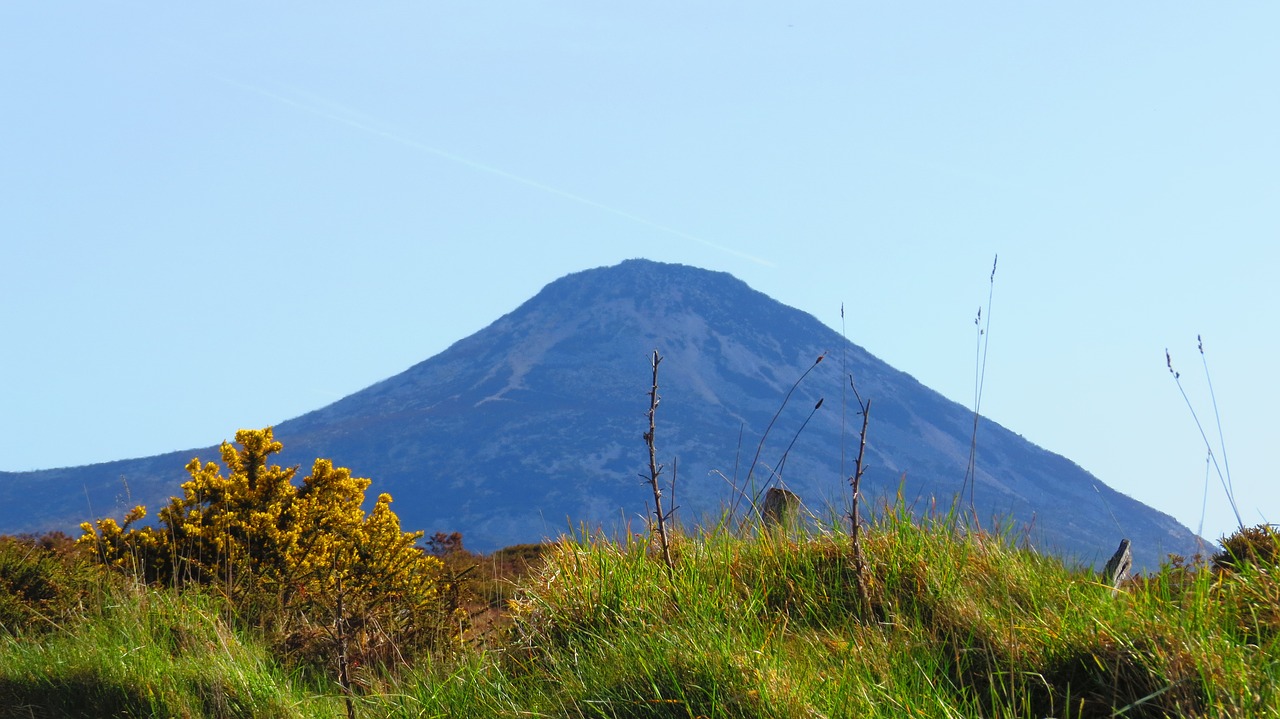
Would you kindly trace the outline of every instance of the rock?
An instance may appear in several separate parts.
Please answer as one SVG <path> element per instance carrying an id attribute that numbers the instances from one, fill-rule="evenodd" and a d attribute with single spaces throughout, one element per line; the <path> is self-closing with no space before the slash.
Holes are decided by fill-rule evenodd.
<path id="1" fill-rule="evenodd" d="M 773 487 L 767 491 L 761 514 L 763 526 L 766 530 L 776 527 L 789 529 L 795 526 L 801 502 L 799 496 L 789 490 Z"/>
<path id="2" fill-rule="evenodd" d="M 1117 596 L 1121 584 L 1129 578 L 1133 563 L 1131 548 L 1131 543 L 1129 539 L 1122 539 L 1118 549 L 1105 566 L 1104 573 L 1105 580 L 1112 588 L 1112 597 Z"/>

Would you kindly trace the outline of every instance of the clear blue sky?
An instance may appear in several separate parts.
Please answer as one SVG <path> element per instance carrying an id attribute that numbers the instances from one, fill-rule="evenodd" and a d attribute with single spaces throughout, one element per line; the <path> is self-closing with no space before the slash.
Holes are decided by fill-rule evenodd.
<path id="1" fill-rule="evenodd" d="M 849 338 L 951 398 L 970 405 L 974 394 L 974 313 L 987 299 L 992 258 L 998 252 L 983 413 L 1196 529 L 1205 492 L 1205 448 L 1163 360 L 1169 346 L 1193 404 L 1216 436 L 1196 335 L 1203 334 L 1237 495 L 1247 523 L 1280 519 L 1276 424 L 1280 248 L 1280 5 L 1273 3 L 609 3 L 9 3 L 0 4 L 0 228 L 4 260 L 0 267 L 0 469 L 21 470 L 88 463 L 214 444 L 241 427 L 279 423 L 397 373 L 475 332 L 566 273 L 640 256 L 725 271 L 838 329 L 844 302 Z M 1210 481 L 1204 533 L 1216 537 L 1234 524 L 1216 477 Z"/>

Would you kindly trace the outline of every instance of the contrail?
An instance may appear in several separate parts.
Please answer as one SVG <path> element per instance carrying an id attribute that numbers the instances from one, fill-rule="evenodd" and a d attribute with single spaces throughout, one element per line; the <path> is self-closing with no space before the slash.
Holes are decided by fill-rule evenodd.
<path id="1" fill-rule="evenodd" d="M 621 217 L 641 225 L 727 253 L 763 266 L 774 267 L 775 263 L 759 257 L 733 249 L 574 193 L 563 190 L 393 133 L 368 124 L 265 89 L 213 73 L 214 78 L 224 83 L 273 100 L 311 114 L 354 128 L 419 151 L 550 194 Z"/>

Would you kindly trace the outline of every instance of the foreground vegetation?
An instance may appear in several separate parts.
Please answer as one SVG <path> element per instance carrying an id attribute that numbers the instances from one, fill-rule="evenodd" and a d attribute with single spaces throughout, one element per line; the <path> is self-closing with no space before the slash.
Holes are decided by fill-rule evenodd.
<path id="1" fill-rule="evenodd" d="M 544 549 L 540 566 L 498 597 L 508 617 L 484 633 L 474 630 L 411 660 L 353 666 L 346 695 L 329 662 L 283 655 L 260 617 L 249 623 L 212 587 L 185 590 L 142 584 L 125 573 L 103 570 L 68 542 L 3 540 L 0 555 L 0 716 L 343 717 L 350 712 L 360 717 L 927 717 L 1278 716 L 1280 676 L 1280 584 L 1275 533 L 1260 529 L 1239 537 L 1218 562 L 1173 561 L 1156 574 L 1131 581 L 1116 597 L 1090 570 L 1071 568 L 994 536 L 888 510 L 863 534 L 869 604 L 853 589 L 849 539 L 841 532 L 739 536 L 724 530 L 694 537 L 675 535 L 670 575 L 646 536 L 615 542 L 596 537 L 567 538 Z M 483 562 L 469 576 L 487 573 Z"/>

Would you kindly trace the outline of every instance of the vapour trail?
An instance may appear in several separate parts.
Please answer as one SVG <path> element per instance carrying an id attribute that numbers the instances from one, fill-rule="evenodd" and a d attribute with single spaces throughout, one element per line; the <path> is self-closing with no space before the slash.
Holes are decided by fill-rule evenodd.
<path id="1" fill-rule="evenodd" d="M 410 148 L 568 200 L 618 216 L 644 226 L 724 252 L 763 266 L 774 267 L 775 263 L 765 259 L 727 247 L 614 207 L 447 151 L 373 126 L 265 89 L 216 74 L 211 74 L 214 78 L 224 83 L 273 100 L 300 110 L 371 134 Z"/>

